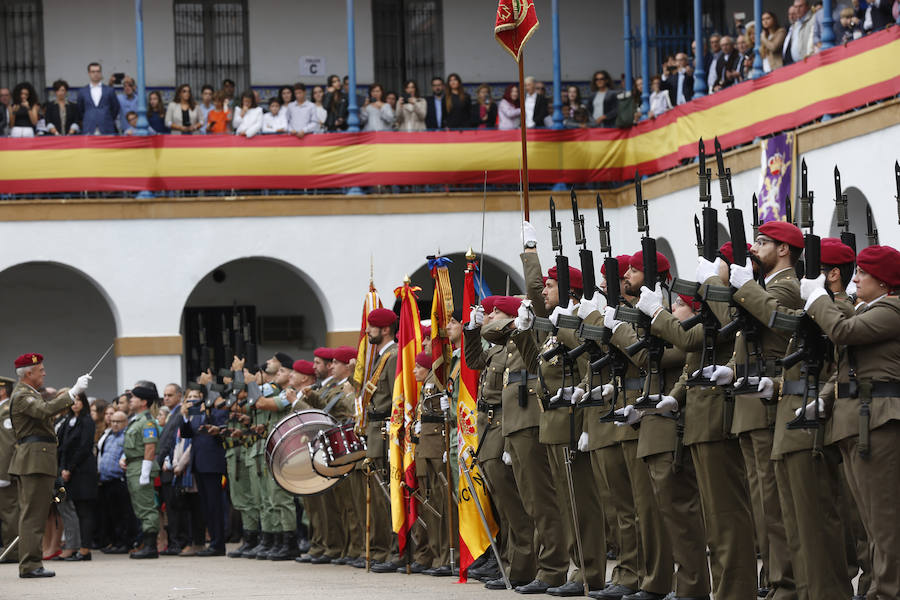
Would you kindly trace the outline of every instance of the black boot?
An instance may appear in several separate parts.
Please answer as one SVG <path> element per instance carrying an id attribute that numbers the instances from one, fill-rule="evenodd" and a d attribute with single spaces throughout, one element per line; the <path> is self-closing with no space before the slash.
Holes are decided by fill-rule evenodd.
<path id="1" fill-rule="evenodd" d="M 143 559 L 158 558 L 158 554 L 156 546 L 157 532 L 145 532 L 143 537 L 144 543 L 140 549 L 130 554 L 130 558 L 135 559 Z"/>
<path id="2" fill-rule="evenodd" d="M 283 542 L 278 552 L 270 555 L 270 560 L 279 561 L 291 560 L 299 556 L 299 551 L 295 532 L 291 531 L 282 533 L 282 540 Z"/>
<path id="3" fill-rule="evenodd" d="M 258 554 L 256 559 L 265 560 L 271 560 L 272 556 L 278 554 L 281 550 L 283 543 L 283 534 L 280 532 L 274 532 L 273 535 L 273 539 L 272 544 L 267 554 Z"/>
<path id="4" fill-rule="evenodd" d="M 230 558 L 239 558 L 256 546 L 258 543 L 258 532 L 245 530 L 243 532 L 243 543 L 237 548 L 226 555 Z"/>
<path id="5" fill-rule="evenodd" d="M 254 559 L 258 557 L 260 553 L 268 553 L 271 549 L 273 533 L 263 532 L 260 536 L 258 544 L 248 552 L 242 553 L 242 558 L 247 558 Z"/>

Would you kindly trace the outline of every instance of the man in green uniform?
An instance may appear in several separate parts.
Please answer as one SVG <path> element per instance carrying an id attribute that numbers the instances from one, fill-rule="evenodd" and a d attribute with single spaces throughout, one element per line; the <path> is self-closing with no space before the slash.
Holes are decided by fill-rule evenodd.
<path id="1" fill-rule="evenodd" d="M 3 542 L 7 545 L 17 537 L 19 516 L 18 501 L 18 487 L 15 482 L 15 478 L 9 475 L 9 466 L 16 440 L 10 417 L 10 399 L 16 380 L 5 377 L 0 377 L 0 523 L 2 527 Z M 4 562 L 18 562 L 18 552 L 14 549 L 5 557 Z M 0 546 L 1 555 L 4 546 Z"/>
<path id="2" fill-rule="evenodd" d="M 266 559 L 273 548 L 275 532 L 278 527 L 276 512 L 271 502 L 271 497 L 266 490 L 266 480 L 269 476 L 265 456 L 265 443 L 268 432 L 269 413 L 258 409 L 258 402 L 266 396 L 278 395 L 274 381 L 279 365 L 278 361 L 268 361 L 256 375 L 256 379 L 247 381 L 249 415 L 245 415 L 241 420 L 249 427 L 250 437 L 245 454 L 245 461 L 248 466 L 250 478 L 250 493 L 259 508 L 260 535 L 258 545 L 241 554 L 243 558 L 258 559 Z"/>
<path id="3" fill-rule="evenodd" d="M 251 440 L 249 426 L 241 419 L 246 413 L 247 391 L 245 387 L 237 392 L 234 404 L 230 408 L 228 427 L 230 431 L 224 442 L 226 450 L 226 464 L 231 504 L 240 514 L 243 528 L 242 545 L 227 554 L 229 558 L 240 558 L 259 543 L 259 509 L 252 494 L 250 482 L 250 464 L 246 459 L 245 451 Z M 244 365 L 240 364 L 235 368 L 242 369 Z"/>
<path id="4" fill-rule="evenodd" d="M 18 549 L 19 555 L 19 577 L 24 578 L 54 577 L 55 572 L 44 569 L 42 565 L 42 540 L 47 516 L 51 504 L 53 484 L 57 475 L 57 440 L 52 422 L 52 417 L 73 404 L 75 396 L 87 389 L 91 376 L 87 375 L 80 376 L 71 389 L 62 388 L 52 400 L 45 401 L 40 392 L 44 387 L 45 371 L 42 354 L 30 353 L 18 357 L 14 362 L 18 379 L 10 399 L 9 419 L 16 442 L 9 465 L 9 474 L 17 478 L 19 516 L 18 531 L 20 538 Z"/>
<path id="5" fill-rule="evenodd" d="M 155 460 L 157 443 L 159 438 L 158 425 L 150 413 L 150 409 L 159 399 L 155 384 L 147 381 L 139 381 L 131 391 L 129 401 L 130 416 L 123 446 L 123 457 L 120 462 L 125 470 L 126 480 L 133 510 L 140 523 L 143 534 L 143 546 L 129 556 L 134 559 L 158 558 L 156 542 L 159 529 L 159 513 L 156 506 L 154 489 L 152 483 L 159 470 L 158 464 Z"/>

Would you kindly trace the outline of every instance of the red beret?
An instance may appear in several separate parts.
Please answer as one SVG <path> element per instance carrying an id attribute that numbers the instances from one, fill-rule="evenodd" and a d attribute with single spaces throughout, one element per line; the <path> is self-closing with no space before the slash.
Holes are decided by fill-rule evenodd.
<path id="1" fill-rule="evenodd" d="M 333 349 L 333 359 L 345 364 L 349 364 L 353 359 L 357 358 L 358 350 L 348 346 L 340 346 L 340 347 Z"/>
<path id="2" fill-rule="evenodd" d="M 855 256 L 853 250 L 838 238 L 821 238 L 821 263 L 827 265 L 840 265 L 854 262 Z"/>
<path id="3" fill-rule="evenodd" d="M 293 370 L 305 375 L 311 376 L 315 376 L 315 371 L 313 363 L 311 361 L 303 360 L 298 360 L 293 363 Z"/>
<path id="4" fill-rule="evenodd" d="M 522 300 L 519 298 L 511 296 L 496 296 L 494 302 L 494 308 L 508 315 L 513 316 L 517 315 L 519 307 L 520 307 Z"/>
<path id="5" fill-rule="evenodd" d="M 639 271 L 643 271 L 643 251 L 639 251 L 630 257 L 629 266 Z M 661 253 L 657 252 L 657 269 L 658 273 L 667 273 L 670 269 L 670 264 L 667 258 Z"/>
<path id="6" fill-rule="evenodd" d="M 804 238 L 802 233 L 798 227 L 785 221 L 771 221 L 764 224 L 759 227 L 759 233 L 767 236 L 776 241 L 784 243 L 796 248 L 804 248 Z"/>
<path id="7" fill-rule="evenodd" d="M 481 305 L 483 308 L 485 313 L 491 313 L 493 310 L 495 301 L 500 296 L 487 296 L 481 300 Z"/>
<path id="8" fill-rule="evenodd" d="M 431 327 L 429 326 L 421 326 L 422 339 L 431 337 Z"/>
<path id="9" fill-rule="evenodd" d="M 569 284 L 571 289 L 583 290 L 583 280 L 582 273 L 580 270 L 570 266 L 569 269 Z M 558 274 L 557 267 L 555 266 L 550 268 L 548 272 L 547 279 L 551 279 L 558 280 Z"/>
<path id="10" fill-rule="evenodd" d="M 417 354 L 415 358 L 415 363 L 419 366 L 426 369 L 431 369 L 433 364 L 433 359 L 431 355 L 424 351 Z"/>
<path id="11" fill-rule="evenodd" d="M 334 350 L 330 348 L 324 347 L 319 347 L 314 350 L 314 356 L 320 358 L 324 360 L 332 360 L 334 357 Z"/>
<path id="12" fill-rule="evenodd" d="M 891 247 L 874 245 L 866 248 L 859 252 L 856 260 L 858 267 L 867 273 L 886 284 L 892 289 L 900 288 L 900 252 Z"/>
<path id="13" fill-rule="evenodd" d="M 14 364 L 15 368 L 19 368 L 33 366 L 42 363 L 44 358 L 40 353 L 28 353 L 22 355 L 15 359 Z"/>
<path id="14" fill-rule="evenodd" d="M 631 256 L 626 254 L 616 256 L 618 264 L 619 276 L 620 279 L 624 278 L 626 272 L 630 264 Z M 604 277 L 606 276 L 605 269 L 605 263 L 601 267 L 601 273 Z"/>
<path id="15" fill-rule="evenodd" d="M 732 241 L 731 243 L 730 241 L 723 244 L 719 249 L 719 251 L 728 263 L 731 264 L 734 262 Z M 747 243 L 747 247 L 748 253 L 751 248 L 751 244 Z"/>
<path id="16" fill-rule="evenodd" d="M 701 303 L 694 298 L 694 297 L 681 294 L 678 294 L 678 296 L 686 305 L 691 307 L 695 312 L 699 311 L 701 308 Z"/>
<path id="17" fill-rule="evenodd" d="M 378 308 L 370 311 L 367 318 L 368 324 L 377 327 L 388 327 L 396 322 L 398 318 L 396 314 L 392 310 L 384 308 Z"/>

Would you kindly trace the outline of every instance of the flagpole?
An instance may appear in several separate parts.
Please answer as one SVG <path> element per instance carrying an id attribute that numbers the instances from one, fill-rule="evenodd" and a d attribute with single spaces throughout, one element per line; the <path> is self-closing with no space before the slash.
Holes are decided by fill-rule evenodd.
<path id="1" fill-rule="evenodd" d="M 529 187 L 528 172 L 527 151 L 526 128 L 525 98 L 524 77 L 524 48 L 521 48 L 518 63 L 519 88 L 520 118 L 521 150 L 522 158 L 522 180 L 524 221 L 530 221 L 529 200 Z"/>

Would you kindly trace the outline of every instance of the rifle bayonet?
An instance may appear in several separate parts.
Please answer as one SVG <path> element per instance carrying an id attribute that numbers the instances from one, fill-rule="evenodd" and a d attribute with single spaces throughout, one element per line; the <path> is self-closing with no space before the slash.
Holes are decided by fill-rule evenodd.
<path id="1" fill-rule="evenodd" d="M 867 236 L 869 245 L 879 245 L 879 237 L 877 228 L 874 225 L 874 221 L 870 206 L 867 203 L 866 209 L 867 231 Z"/>
<path id="2" fill-rule="evenodd" d="M 734 197 L 732 189 L 731 172 L 730 168 L 725 168 L 723 155 L 721 146 L 717 137 L 714 139 L 717 167 L 717 176 L 719 181 L 721 194 L 723 203 L 728 204 L 730 208 L 734 208 Z"/>
<path id="3" fill-rule="evenodd" d="M 798 213 L 797 218 L 797 226 L 801 228 L 806 228 L 811 232 L 814 224 L 813 217 L 813 213 L 814 193 L 808 190 L 807 179 L 807 167 L 804 158 L 801 163 L 801 193 Z M 839 173 L 838 176 L 838 181 L 837 185 L 840 185 L 839 180 Z"/>
<path id="4" fill-rule="evenodd" d="M 706 164 L 705 145 L 701 136 L 698 146 L 699 151 L 698 156 L 699 169 L 698 174 L 699 196 L 699 200 L 707 206 L 711 206 L 712 199 L 711 192 L 711 170 L 706 168 Z"/>
<path id="5" fill-rule="evenodd" d="M 836 218 L 837 226 L 841 229 L 840 238 L 843 243 L 853 249 L 854 253 L 856 252 L 856 235 L 850 231 L 849 222 L 848 195 L 842 193 L 841 179 L 839 169 L 835 165 L 834 172 L 835 200 L 836 210 Z"/>
<path id="6" fill-rule="evenodd" d="M 698 256 L 703 256 L 704 248 L 704 242 L 699 218 L 695 214 L 694 219 L 696 241 L 696 245 L 698 253 Z"/>
<path id="7" fill-rule="evenodd" d="M 596 201 L 598 216 L 598 227 L 600 242 L 600 251 L 607 254 L 609 257 L 612 254 L 610 238 L 610 223 L 604 219 L 603 207 L 601 195 L 597 194 Z"/>
<path id="8" fill-rule="evenodd" d="M 562 251 L 561 236 L 561 224 L 556 219 L 556 211 L 555 202 L 551 196 L 549 201 L 550 211 L 550 221 L 551 239 L 552 251 L 558 253 Z"/>
<path id="9" fill-rule="evenodd" d="M 752 196 L 752 219 L 753 239 L 755 240 L 758 235 L 760 226 L 759 211 L 758 198 L 755 192 Z"/>

